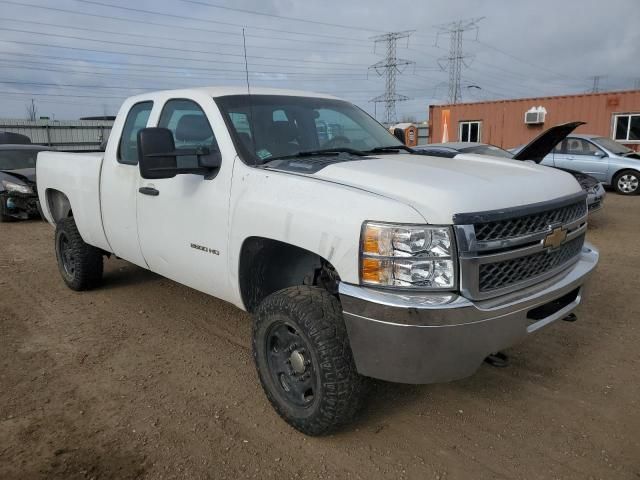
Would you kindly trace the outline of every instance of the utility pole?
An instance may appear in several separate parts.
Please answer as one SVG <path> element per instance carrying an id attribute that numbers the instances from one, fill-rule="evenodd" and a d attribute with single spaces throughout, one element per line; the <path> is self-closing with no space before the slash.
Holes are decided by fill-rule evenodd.
<path id="1" fill-rule="evenodd" d="M 449 77 L 448 85 L 449 89 L 448 94 L 448 99 L 450 104 L 457 104 L 461 99 L 461 76 L 463 66 L 468 67 L 465 60 L 472 57 L 463 53 L 463 39 L 465 31 L 471 31 L 475 30 L 477 40 L 479 29 L 478 24 L 484 17 L 471 18 L 473 19 L 460 20 L 436 26 L 438 33 L 436 39 L 436 47 L 440 35 L 445 34 L 449 36 L 449 55 L 438 60 L 438 63 L 443 71 L 448 71 Z M 446 62 L 446 67 L 443 63 Z"/>
<path id="2" fill-rule="evenodd" d="M 374 45 L 384 42 L 386 45 L 386 54 L 384 59 L 368 67 L 375 70 L 378 75 L 385 77 L 385 93 L 371 99 L 371 101 L 377 103 L 381 102 L 385 104 L 384 118 L 383 123 L 389 126 L 397 121 L 396 106 L 396 102 L 401 101 L 405 101 L 410 98 L 396 93 L 396 75 L 404 70 L 407 66 L 416 63 L 412 61 L 397 58 L 397 40 L 407 38 L 415 31 L 411 30 L 409 31 L 393 32 L 373 37 Z"/>

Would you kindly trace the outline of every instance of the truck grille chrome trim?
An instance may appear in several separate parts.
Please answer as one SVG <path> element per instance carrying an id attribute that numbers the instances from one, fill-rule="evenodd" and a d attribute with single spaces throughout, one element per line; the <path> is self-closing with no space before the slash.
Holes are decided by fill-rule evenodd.
<path id="1" fill-rule="evenodd" d="M 581 218 L 586 214 L 587 206 L 584 201 L 580 201 L 573 204 L 560 208 L 521 217 L 498 221 L 483 223 L 475 225 L 476 241 L 481 242 L 505 239 L 545 232 L 548 230 L 549 225 L 563 225 L 577 219 Z"/>
<path id="2" fill-rule="evenodd" d="M 586 221 L 588 213 L 585 194 L 551 202 L 502 211 L 456 215 L 457 219 L 481 220 L 476 223 L 463 225 L 454 225 L 460 258 L 460 288 L 463 295 L 470 299 L 479 300 L 495 297 L 535 284 L 561 272 L 576 262 L 583 247 L 587 226 Z M 566 239 L 556 248 L 545 247 L 545 240 L 555 230 L 566 232 Z"/>

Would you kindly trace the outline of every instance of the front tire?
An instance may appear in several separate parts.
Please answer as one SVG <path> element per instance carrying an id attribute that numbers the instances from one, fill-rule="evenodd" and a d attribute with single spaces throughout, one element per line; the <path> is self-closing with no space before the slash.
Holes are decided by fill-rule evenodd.
<path id="1" fill-rule="evenodd" d="M 283 289 L 269 296 L 259 305 L 253 330 L 253 356 L 261 383 L 268 399 L 278 414 L 289 424 L 303 433 L 314 436 L 330 433 L 351 420 L 361 405 L 365 394 L 366 378 L 359 375 L 356 370 L 340 305 L 337 299 L 325 290 L 315 287 L 300 286 Z"/>
<path id="2" fill-rule="evenodd" d="M 73 290 L 78 291 L 88 290 L 99 285 L 102 279 L 103 271 L 103 256 L 100 250 L 84 242 L 77 229 L 74 219 L 71 217 L 60 220 L 56 225 L 55 242 L 55 248 L 58 267 L 62 277 L 67 286 Z"/>
<path id="3" fill-rule="evenodd" d="M 615 174 L 613 181 L 613 185 L 617 193 L 623 195 L 633 195 L 640 192 L 640 172 L 632 170 L 624 170 Z"/>

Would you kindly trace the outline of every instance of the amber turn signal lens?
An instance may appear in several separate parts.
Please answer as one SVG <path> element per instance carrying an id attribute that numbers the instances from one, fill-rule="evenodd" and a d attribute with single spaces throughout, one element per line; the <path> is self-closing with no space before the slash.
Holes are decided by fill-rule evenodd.
<path id="1" fill-rule="evenodd" d="M 380 230 L 374 227 L 369 226 L 364 230 L 363 241 L 363 253 L 368 254 L 379 254 L 379 238 Z"/>
<path id="2" fill-rule="evenodd" d="M 362 258 L 362 266 L 361 277 L 363 281 L 373 283 L 380 283 L 380 278 L 382 269 L 381 260 L 377 259 L 367 258 Z"/>

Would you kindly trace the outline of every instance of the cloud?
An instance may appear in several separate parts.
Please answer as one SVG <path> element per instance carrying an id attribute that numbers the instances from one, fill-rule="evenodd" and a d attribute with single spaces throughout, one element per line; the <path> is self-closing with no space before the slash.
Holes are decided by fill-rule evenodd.
<path id="1" fill-rule="evenodd" d="M 394 2 L 349 1 L 295 2 L 291 0 L 249 0 L 221 3 L 225 0 L 201 0 L 244 10 L 310 20 L 314 23 L 210 7 L 178 0 L 125 2 L 121 0 L 63 0 L 54 3 L 41 0 L 1 0 L 0 39 L 0 117 L 24 117 L 24 106 L 33 95 L 41 113 L 67 118 L 115 112 L 124 97 L 146 90 L 222 84 L 245 84 L 241 29 L 245 27 L 250 78 L 253 85 L 327 92 L 351 100 L 370 112 L 383 112 L 383 105 L 375 106 L 368 100 L 384 92 L 384 78 L 366 67 L 380 60 L 384 48 L 374 48 L 371 37 L 377 33 L 415 29 L 408 43 L 398 43 L 398 55 L 416 63 L 397 76 L 397 91 L 413 99 L 397 105 L 398 115 L 426 119 L 428 104 L 446 101 L 448 75 L 439 69 L 437 59 L 448 55 L 448 38 L 440 36 L 435 47 L 436 25 L 462 18 L 485 17 L 479 24 L 478 43 L 474 32 L 466 33 L 463 50 L 470 55 L 462 74 L 463 100 L 573 93 L 589 90 L 592 75 L 602 75 L 601 86 L 612 88 L 632 87 L 639 75 L 637 63 L 638 28 L 635 16 L 624 13 L 637 11 L 634 0 L 566 2 L 551 1 L 525 2 L 482 1 L 424 2 L 402 0 Z M 322 23 L 348 25 L 352 28 L 333 27 Z M 164 13 L 155 16 L 135 9 Z M 472 84 L 481 88 L 466 89 Z"/>

